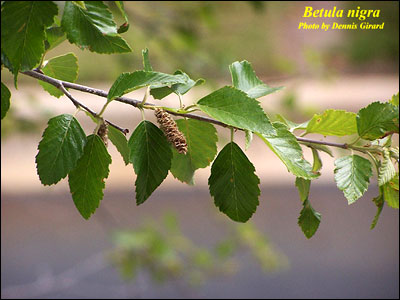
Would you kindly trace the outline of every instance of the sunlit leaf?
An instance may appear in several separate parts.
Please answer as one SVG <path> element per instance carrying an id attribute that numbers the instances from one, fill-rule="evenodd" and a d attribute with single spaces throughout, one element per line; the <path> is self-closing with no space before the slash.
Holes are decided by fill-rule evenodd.
<path id="1" fill-rule="evenodd" d="M 363 139 L 372 140 L 378 139 L 383 137 L 390 132 L 395 133 L 399 133 L 399 107 L 388 103 L 375 102 L 360 110 L 357 115 L 357 123 L 358 133 Z"/>
<path id="2" fill-rule="evenodd" d="M 78 69 L 77 58 L 73 53 L 69 53 L 64 55 L 52 58 L 48 62 L 42 69 L 43 73 L 48 76 L 54 78 L 69 82 L 75 82 L 77 78 L 78 74 Z M 53 85 L 39 80 L 39 84 L 48 92 L 53 96 L 58 98 L 65 94 Z"/>
<path id="3" fill-rule="evenodd" d="M 240 62 L 235 62 L 229 66 L 232 78 L 232 83 L 234 87 L 246 93 L 249 97 L 254 98 L 258 98 L 272 93 L 283 88 L 284 87 L 280 87 L 274 88 L 269 86 L 261 81 L 256 75 L 251 65 L 248 61 L 245 60 Z"/>
<path id="4" fill-rule="evenodd" d="M 331 135 L 340 136 L 351 135 L 357 133 L 356 117 L 356 113 L 349 112 L 342 110 L 338 110 L 328 109 L 322 114 L 318 115 L 316 114 L 308 123 L 306 130 L 307 133 L 318 133 L 324 135 Z"/>
<path id="5" fill-rule="evenodd" d="M 260 106 L 258 101 L 248 96 L 243 92 L 233 87 L 226 86 L 204 97 L 197 102 L 197 106 L 204 112 L 216 119 L 228 125 L 255 132 L 267 135 L 274 135 L 276 132 L 269 120 Z"/>
<path id="6" fill-rule="evenodd" d="M 335 165 L 336 167 L 334 171 L 335 175 L 335 180 L 338 188 L 344 192 L 344 195 L 348 201 L 348 204 L 351 204 L 361 197 L 368 188 L 369 183 L 369 179 L 372 175 L 372 166 L 370 161 L 364 158 L 357 155 L 348 155 L 335 160 Z"/>

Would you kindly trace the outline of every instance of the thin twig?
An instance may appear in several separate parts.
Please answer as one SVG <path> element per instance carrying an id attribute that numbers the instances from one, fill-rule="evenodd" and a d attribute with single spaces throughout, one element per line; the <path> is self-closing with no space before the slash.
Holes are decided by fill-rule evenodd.
<path id="1" fill-rule="evenodd" d="M 59 88 L 59 85 L 84 92 L 107 98 L 108 93 L 102 90 L 77 84 L 59 80 L 50 77 L 35 71 L 26 71 L 22 73 L 35 78 L 49 83 Z M 235 129 L 245 131 L 242 129 L 233 127 L 226 124 L 217 120 L 207 117 L 189 113 L 179 113 L 172 111 L 168 110 L 168 114 L 169 113 L 176 116 L 189 118 L 210 123 L 224 127 L 231 127 Z M 320 141 L 308 139 L 301 137 L 295 137 L 299 142 L 324 145 L 345 149 L 354 148 L 350 146 L 346 143 L 336 143 L 324 141 Z M 125 97 L 118 97 L 113 100 L 118 101 L 138 108 L 145 106 L 156 106 L 151 103 L 142 103 L 142 101 Z M 129 130 L 120 128 L 118 126 L 106 121 L 109 124 L 122 131 L 123 132 Z"/>
<path id="2" fill-rule="evenodd" d="M 53 85 L 62 91 L 71 101 L 77 108 L 81 107 L 88 112 L 95 118 L 99 116 L 98 114 L 82 103 L 73 97 L 65 88 L 70 88 L 80 90 L 75 88 L 70 86 L 75 84 L 64 81 L 52 78 L 36 71 L 27 71 L 22 73 L 38 79 L 39 79 Z M 123 128 L 115 124 L 108 120 L 105 120 L 105 122 L 119 130 L 125 134 L 129 132 L 129 129 Z M 81 90 L 90 93 L 97 94 L 92 91 L 97 90 L 88 87 L 80 86 L 86 88 L 86 90 Z"/>

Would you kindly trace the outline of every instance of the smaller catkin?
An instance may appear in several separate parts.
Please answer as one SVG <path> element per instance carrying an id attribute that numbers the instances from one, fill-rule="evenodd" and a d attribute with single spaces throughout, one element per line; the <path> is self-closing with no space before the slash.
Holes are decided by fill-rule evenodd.
<path id="1" fill-rule="evenodd" d="M 97 136 L 98 134 L 107 148 L 108 145 L 108 127 L 106 123 L 104 121 L 100 126 L 97 132 Z"/>
<path id="2" fill-rule="evenodd" d="M 167 112 L 161 109 L 157 108 L 155 111 L 155 115 L 160 126 L 160 127 L 169 141 L 172 143 L 179 153 L 183 154 L 187 154 L 187 143 L 185 138 L 183 134 L 179 130 L 176 123 Z"/>

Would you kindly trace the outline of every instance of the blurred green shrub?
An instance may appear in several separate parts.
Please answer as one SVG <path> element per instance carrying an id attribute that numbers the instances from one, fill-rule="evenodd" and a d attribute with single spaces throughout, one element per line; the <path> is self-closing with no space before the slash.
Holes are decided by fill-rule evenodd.
<path id="1" fill-rule="evenodd" d="M 166 214 L 163 221 L 159 223 L 151 222 L 135 230 L 121 230 L 114 233 L 113 238 L 115 246 L 110 255 L 110 259 L 125 280 L 134 280 L 139 272 L 145 272 L 154 282 L 161 283 L 172 280 L 183 279 L 187 284 L 198 285 L 215 276 L 227 276 L 236 273 L 239 268 L 239 261 L 235 256 L 242 251 L 249 251 L 264 271 L 274 271 L 281 270 L 288 266 L 287 258 L 273 247 L 265 236 L 252 223 L 240 224 L 229 223 L 229 235 L 210 249 L 198 245 L 184 235 L 181 230 L 176 216 L 172 214 Z"/>

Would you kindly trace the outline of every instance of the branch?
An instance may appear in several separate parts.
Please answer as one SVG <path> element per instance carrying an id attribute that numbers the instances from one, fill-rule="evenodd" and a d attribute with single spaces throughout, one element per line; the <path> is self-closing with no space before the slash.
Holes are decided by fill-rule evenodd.
<path id="1" fill-rule="evenodd" d="M 46 82 L 51 84 L 59 88 L 61 86 L 88 93 L 107 98 L 108 93 L 102 90 L 60 80 L 47 76 L 36 71 L 26 71 L 21 73 Z M 190 118 L 210 123 L 224 127 L 232 127 L 224 123 L 214 119 L 207 117 L 189 113 L 178 113 L 167 109 L 170 114 L 177 116 Z M 351 146 L 345 143 L 337 143 L 322 141 L 313 140 L 300 137 L 296 137 L 298 141 L 307 144 L 307 143 L 325 145 L 345 149 L 351 148 L 358 151 L 365 150 L 359 147 Z M 113 100 L 128 104 L 135 107 L 142 107 L 142 101 L 125 97 L 118 97 Z M 128 132 L 128 129 L 123 129 L 117 126 L 106 120 L 107 123 L 111 125 L 125 133 Z M 68 95 L 68 90 L 66 94 L 70 99 L 73 103 L 77 102 L 80 106 L 84 108 L 90 112 L 90 110 L 75 100 L 71 99 Z M 155 105 L 151 103 L 144 103 L 145 106 L 151 106 L 147 108 L 152 109 L 150 107 Z M 242 129 L 233 127 L 233 128 L 237 130 L 244 130 Z"/>
<path id="2" fill-rule="evenodd" d="M 77 108 L 82 108 L 88 112 L 94 117 L 97 118 L 98 114 L 85 105 L 80 102 L 73 97 L 66 89 L 67 88 L 73 88 L 69 86 L 71 83 L 53 78 L 36 71 L 27 71 L 22 73 L 41 80 L 53 85 L 54 86 L 61 90 L 71 101 Z M 119 130 L 125 134 L 129 132 L 129 129 L 123 128 L 122 128 L 108 120 L 105 120 L 105 122 Z M 92 88 L 85 87 L 85 88 L 90 89 Z M 86 92 L 90 92 L 87 89 Z"/>

